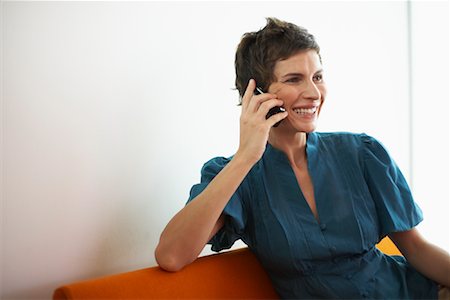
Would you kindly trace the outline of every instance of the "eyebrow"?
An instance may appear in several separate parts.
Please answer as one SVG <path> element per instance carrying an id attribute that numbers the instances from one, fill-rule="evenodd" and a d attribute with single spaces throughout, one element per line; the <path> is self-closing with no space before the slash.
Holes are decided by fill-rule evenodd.
<path id="1" fill-rule="evenodd" d="M 282 76 L 280 77 L 283 78 L 289 77 L 293 76 L 304 77 L 304 74 L 295 72 L 291 73 L 289 73 Z M 319 73 L 322 73 L 323 71 L 323 69 L 320 69 L 318 70 L 313 74 L 316 75 Z"/>

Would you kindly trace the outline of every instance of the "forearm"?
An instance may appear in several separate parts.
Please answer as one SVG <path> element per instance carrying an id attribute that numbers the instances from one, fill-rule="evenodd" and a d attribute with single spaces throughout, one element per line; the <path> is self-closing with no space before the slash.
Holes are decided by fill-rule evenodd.
<path id="1" fill-rule="evenodd" d="M 410 263 L 420 272 L 429 278 L 435 281 L 444 286 L 450 287 L 450 257 L 448 253 L 442 249 L 430 243 L 426 243 L 421 245 L 417 250 L 416 255 L 407 258 Z"/>
<path id="2" fill-rule="evenodd" d="M 221 215 L 224 208 L 249 171 L 253 164 L 248 162 L 236 155 L 209 184 L 202 193 L 201 193 L 173 217 L 164 230 L 161 235 L 159 243 L 155 251 L 155 256 L 159 265 L 165 269 L 172 271 L 178 270 L 196 259 L 213 233 L 219 229 L 216 225 Z"/>
<path id="3" fill-rule="evenodd" d="M 391 238 L 411 265 L 422 274 L 444 286 L 450 287 L 450 255 L 444 250 L 430 243 L 423 238 L 416 229 L 413 229 L 408 231 L 394 233 L 390 235 Z"/>

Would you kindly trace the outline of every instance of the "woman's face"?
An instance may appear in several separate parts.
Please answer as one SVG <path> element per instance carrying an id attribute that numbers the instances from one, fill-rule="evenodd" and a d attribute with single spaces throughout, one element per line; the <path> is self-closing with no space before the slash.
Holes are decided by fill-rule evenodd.
<path id="1" fill-rule="evenodd" d="M 326 96 L 326 86 L 323 80 L 322 75 L 323 71 L 319 56 L 315 50 L 305 50 L 293 55 L 287 59 L 279 61 L 275 64 L 274 73 L 276 80 L 269 87 L 268 92 L 276 94 L 278 98 L 284 101 L 283 106 L 288 113 L 288 117 L 281 122 L 279 129 L 285 129 L 290 128 L 302 132 L 310 132 L 314 131 L 317 125 L 317 119 Z"/>

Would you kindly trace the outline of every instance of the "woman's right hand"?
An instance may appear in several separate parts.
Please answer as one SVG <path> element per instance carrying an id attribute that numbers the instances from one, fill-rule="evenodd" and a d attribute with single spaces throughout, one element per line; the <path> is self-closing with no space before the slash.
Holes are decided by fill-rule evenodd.
<path id="1" fill-rule="evenodd" d="M 287 116 L 287 112 L 277 113 L 266 120 L 266 115 L 270 109 L 276 106 L 282 106 L 283 100 L 277 99 L 277 95 L 268 93 L 258 95 L 254 95 L 254 91 L 256 87 L 256 83 L 254 79 L 251 79 L 243 96 L 242 101 L 242 109 L 240 119 L 240 139 L 239 148 L 235 156 L 240 157 L 254 165 L 262 156 L 265 150 L 271 127 L 283 119 Z"/>

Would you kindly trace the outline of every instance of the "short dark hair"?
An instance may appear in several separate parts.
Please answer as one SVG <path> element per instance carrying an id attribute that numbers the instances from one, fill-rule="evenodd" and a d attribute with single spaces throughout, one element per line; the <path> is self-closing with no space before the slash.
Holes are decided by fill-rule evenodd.
<path id="1" fill-rule="evenodd" d="M 245 92 L 248 83 L 251 78 L 255 79 L 259 87 L 266 91 L 271 83 L 275 80 L 273 72 L 276 62 L 290 57 L 300 51 L 312 49 L 318 53 L 320 59 L 320 48 L 313 35 L 309 33 L 306 29 L 297 25 L 274 18 L 266 18 L 267 22 L 266 26 L 260 30 L 255 32 L 249 32 L 244 34 L 237 48 L 235 59 L 235 67 L 236 75 L 235 84 L 241 98 Z"/>

